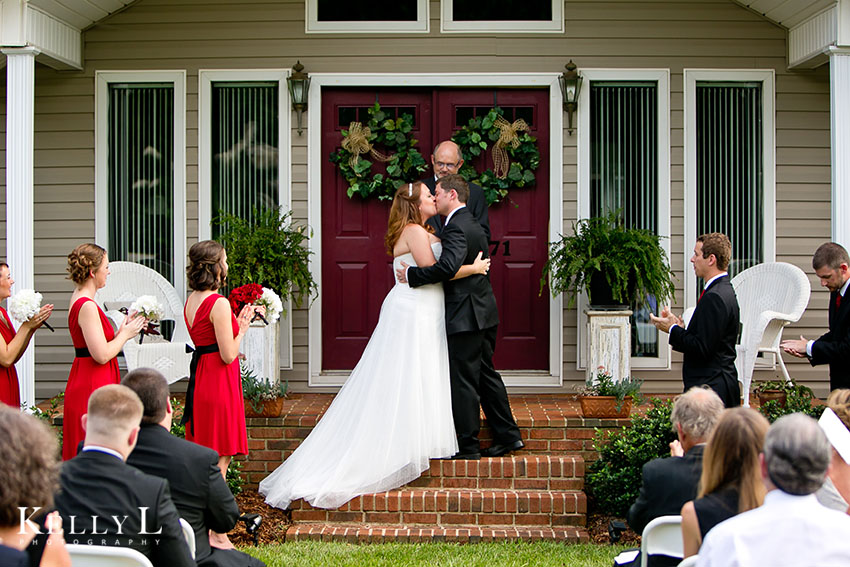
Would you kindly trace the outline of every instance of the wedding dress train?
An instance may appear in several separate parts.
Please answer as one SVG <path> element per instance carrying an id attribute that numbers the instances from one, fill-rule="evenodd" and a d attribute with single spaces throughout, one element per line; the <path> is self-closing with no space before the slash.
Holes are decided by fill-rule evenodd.
<path id="1" fill-rule="evenodd" d="M 453 425 L 442 284 L 427 285 L 415 289 L 397 282 L 383 301 L 378 323 L 360 360 L 318 424 L 291 456 L 258 486 L 269 505 L 286 509 L 292 501 L 303 498 L 316 508 L 336 508 L 358 495 L 385 491 L 407 484 L 429 468 L 429 459 L 452 456 L 458 449 Z M 402 261 L 415 266 L 411 253 L 394 258 L 393 269 Z M 442 245 L 436 243 L 431 246 L 438 258 Z"/>

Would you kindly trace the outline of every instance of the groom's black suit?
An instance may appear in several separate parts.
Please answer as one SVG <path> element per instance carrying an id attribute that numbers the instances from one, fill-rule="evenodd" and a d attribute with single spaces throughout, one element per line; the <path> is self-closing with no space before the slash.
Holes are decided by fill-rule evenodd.
<path id="1" fill-rule="evenodd" d="M 456 210 L 440 233 L 443 248 L 440 260 L 432 266 L 423 268 L 410 267 L 407 272 L 407 279 L 411 287 L 440 282 L 444 284 L 446 325 L 450 363 L 452 407 L 460 454 L 476 454 L 480 452 L 478 436 L 480 428 L 479 403 L 493 431 L 495 443 L 510 444 L 521 439 L 519 430 L 512 416 L 504 383 L 492 363 L 498 325 L 498 311 L 489 278 L 483 274 L 450 281 L 461 265 L 473 263 L 478 253 L 488 256 L 488 240 L 481 226 L 465 206 Z"/>

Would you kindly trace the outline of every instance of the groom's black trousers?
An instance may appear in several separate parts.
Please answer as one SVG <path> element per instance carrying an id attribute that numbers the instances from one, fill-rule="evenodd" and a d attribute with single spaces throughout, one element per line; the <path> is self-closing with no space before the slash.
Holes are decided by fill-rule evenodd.
<path id="1" fill-rule="evenodd" d="M 492 430 L 495 443 L 509 444 L 521 439 L 520 431 L 513 418 L 504 384 L 492 361 L 497 335 L 497 325 L 483 330 L 451 334 L 447 336 L 450 365 L 452 408 L 459 447 L 459 453 L 464 454 L 480 452 L 478 435 L 480 430 L 479 405 L 483 410 L 488 423 Z"/>

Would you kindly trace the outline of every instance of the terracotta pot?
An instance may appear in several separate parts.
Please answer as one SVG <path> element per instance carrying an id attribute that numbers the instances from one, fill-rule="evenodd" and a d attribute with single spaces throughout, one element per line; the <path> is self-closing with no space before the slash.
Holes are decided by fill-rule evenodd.
<path id="1" fill-rule="evenodd" d="M 583 416 L 590 418 L 624 418 L 629 417 L 632 404 L 632 397 L 628 396 L 624 399 L 620 411 L 617 411 L 617 398 L 613 396 L 580 396 L 579 399 L 581 406 Z"/>
<path id="2" fill-rule="evenodd" d="M 779 390 L 767 390 L 758 393 L 758 398 L 760 406 L 762 406 L 767 402 L 773 400 L 777 400 L 780 407 L 785 407 L 787 396 L 786 392 Z"/>
<path id="3" fill-rule="evenodd" d="M 278 417 L 282 413 L 284 398 L 280 397 L 272 400 L 263 400 L 262 403 L 261 411 L 257 412 L 254 408 L 255 405 L 249 400 L 245 400 L 244 404 L 246 417 Z"/>

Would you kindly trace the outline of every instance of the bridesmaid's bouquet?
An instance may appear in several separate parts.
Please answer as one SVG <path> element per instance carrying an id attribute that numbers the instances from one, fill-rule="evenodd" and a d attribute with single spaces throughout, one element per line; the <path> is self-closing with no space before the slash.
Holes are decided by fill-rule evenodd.
<path id="1" fill-rule="evenodd" d="M 19 291 L 8 299 L 9 314 L 15 319 L 20 322 L 28 321 L 40 312 L 43 295 L 31 289 L 24 289 Z M 53 328 L 46 321 L 42 324 L 55 333 Z"/>
<path id="2" fill-rule="evenodd" d="M 261 285 L 252 283 L 243 285 L 233 289 L 228 297 L 234 314 L 238 315 L 242 308 L 246 305 L 255 305 L 265 307 L 267 319 L 261 313 L 256 312 L 252 321 L 258 318 L 268 325 L 269 321 L 273 322 L 277 321 L 282 311 L 282 303 L 279 296 L 271 289 L 262 287 Z"/>
<path id="3" fill-rule="evenodd" d="M 149 321 L 148 325 L 141 330 L 139 343 L 142 344 L 143 338 L 146 334 L 153 335 L 159 335 L 159 331 L 156 331 L 157 323 L 161 320 L 164 315 L 164 307 L 159 302 L 156 297 L 149 295 L 144 295 L 137 298 L 131 305 L 129 309 L 130 312 L 135 312 Z"/>

